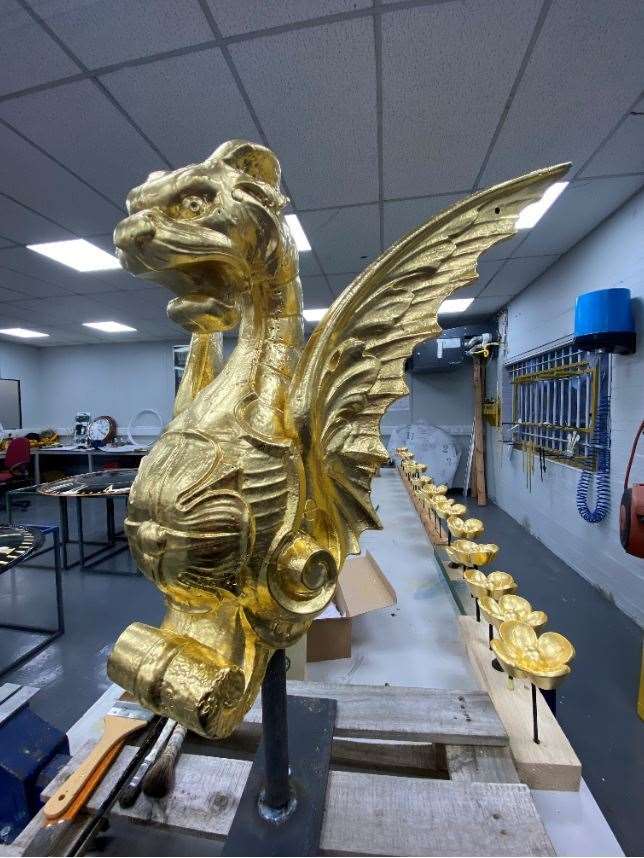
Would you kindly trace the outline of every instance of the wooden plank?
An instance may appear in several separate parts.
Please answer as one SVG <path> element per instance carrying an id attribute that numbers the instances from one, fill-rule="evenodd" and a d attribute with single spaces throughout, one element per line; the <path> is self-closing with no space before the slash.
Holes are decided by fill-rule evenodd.
<path id="1" fill-rule="evenodd" d="M 579 790 L 581 775 L 581 763 L 560 726 L 540 694 L 538 706 L 540 744 L 535 744 L 532 737 L 532 717 L 530 684 L 515 678 L 514 690 L 509 689 L 507 675 L 494 670 L 491 665 L 492 657 L 487 642 L 487 625 L 468 617 L 460 617 L 459 622 L 463 639 L 470 658 L 482 678 L 509 736 L 510 749 L 521 781 L 536 789 L 575 791 Z"/>
<path id="2" fill-rule="evenodd" d="M 491 783 L 516 783 L 520 782 L 517 771 L 508 748 L 503 748 L 488 746 L 445 745 L 446 764 L 450 777 L 453 781 L 461 781 Z"/>
<path id="3" fill-rule="evenodd" d="M 399 777 L 362 773 L 330 771 L 320 848 L 323 854 L 460 856 L 465 855 L 554 855 L 552 845 L 534 806 L 529 790 L 522 784 L 488 784 Z M 115 813 L 148 824 L 223 839 L 227 834 L 251 765 L 248 761 L 183 754 L 177 765 L 175 787 L 170 795 L 157 802 L 141 796 L 133 807 L 126 810 L 116 806 Z M 133 748 L 127 747 L 90 802 L 89 810 L 97 808 L 134 752 Z"/>
<path id="4" fill-rule="evenodd" d="M 0 704 L 0 726 L 15 712 L 25 706 L 28 702 L 39 690 L 38 688 L 26 686 L 23 686 Z"/>
<path id="5" fill-rule="evenodd" d="M 487 692 L 358 685 L 289 681 L 287 685 L 288 693 L 296 695 L 335 698 L 338 702 L 335 736 L 345 736 L 431 743 L 507 745 L 507 735 Z M 244 720 L 252 723 L 261 723 L 261 705 L 258 699 Z"/>
<path id="6" fill-rule="evenodd" d="M 375 739 L 356 739 L 333 737 L 331 760 L 333 764 L 358 768 L 368 768 L 390 773 L 412 771 L 417 774 L 436 776 L 446 775 L 446 767 L 441 745 L 421 742 L 409 742 Z M 184 745 L 184 752 L 219 756 L 226 755 L 254 757 L 261 738 L 261 723 L 243 722 L 230 738 L 214 742 L 190 733 Z"/>
<path id="7" fill-rule="evenodd" d="M 476 479 L 476 498 L 479 505 L 487 505 L 487 497 L 485 475 L 485 432 L 483 420 L 484 378 L 484 368 L 482 358 L 474 356 L 473 361 L 474 385 L 474 468 Z"/>

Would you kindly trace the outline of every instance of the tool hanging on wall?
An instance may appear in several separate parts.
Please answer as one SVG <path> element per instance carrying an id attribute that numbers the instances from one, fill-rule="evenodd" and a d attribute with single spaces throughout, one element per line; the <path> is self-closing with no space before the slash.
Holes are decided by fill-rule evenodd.
<path id="1" fill-rule="evenodd" d="M 583 470 L 578 483 L 576 501 L 578 512 L 583 519 L 590 523 L 599 523 L 607 516 L 610 506 L 610 397 L 608 379 L 605 384 L 600 383 L 608 373 L 608 361 L 606 355 L 597 365 L 599 393 L 590 449 L 595 454 L 595 472 L 589 466 Z M 595 491 L 596 497 L 595 509 L 591 510 L 588 504 L 588 498 L 593 475 L 596 483 Z"/>
<path id="2" fill-rule="evenodd" d="M 526 477 L 526 487 L 531 493 L 532 481 L 532 475 L 534 471 L 534 457 L 535 445 L 534 441 L 526 441 L 523 445 L 523 466 Z"/>

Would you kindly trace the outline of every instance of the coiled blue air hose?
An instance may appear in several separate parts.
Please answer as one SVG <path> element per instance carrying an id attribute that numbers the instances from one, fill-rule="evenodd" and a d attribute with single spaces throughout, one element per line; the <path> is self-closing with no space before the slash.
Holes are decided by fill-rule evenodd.
<path id="1" fill-rule="evenodd" d="M 608 390 L 608 383 L 599 385 L 600 389 L 598 406 L 591 444 L 596 453 L 596 503 L 594 511 L 590 509 L 588 503 L 588 496 L 593 476 L 593 472 L 587 469 L 582 472 L 578 484 L 576 496 L 576 504 L 580 516 L 589 523 L 597 523 L 602 521 L 608 513 L 610 506 L 610 396 Z M 607 368 L 601 368 L 600 373 L 607 372 Z"/>

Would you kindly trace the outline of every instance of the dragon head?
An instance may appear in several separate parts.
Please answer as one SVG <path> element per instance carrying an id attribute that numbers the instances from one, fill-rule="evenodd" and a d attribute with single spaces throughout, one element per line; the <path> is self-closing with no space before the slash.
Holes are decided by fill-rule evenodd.
<path id="1" fill-rule="evenodd" d="M 250 283 L 293 277 L 297 272 L 297 251 L 281 211 L 288 201 L 280 191 L 280 165 L 272 152 L 263 146 L 235 139 L 221 145 L 202 163 L 189 165 L 173 171 L 153 172 L 144 183 L 130 191 L 127 200 L 128 216 L 117 225 L 114 236 L 118 257 L 123 267 L 134 275 L 160 283 L 179 296 L 167 307 L 170 318 L 196 330 L 228 330 L 239 322 L 239 294 L 250 289 Z"/>

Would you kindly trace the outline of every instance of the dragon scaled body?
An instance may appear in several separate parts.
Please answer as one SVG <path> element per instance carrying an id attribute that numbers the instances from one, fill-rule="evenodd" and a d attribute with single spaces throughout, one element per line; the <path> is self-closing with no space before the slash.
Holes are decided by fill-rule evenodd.
<path id="1" fill-rule="evenodd" d="M 416 345 L 439 332 L 437 308 L 454 290 L 475 280 L 477 258 L 492 245 L 513 235 L 518 214 L 567 170 L 566 164 L 536 172 L 476 194 L 450 208 L 391 246 L 345 289 L 305 344 L 297 250 L 284 220 L 279 161 L 267 148 L 240 140 L 223 144 L 203 163 L 153 175 L 128 195 L 128 216 L 116 227 L 115 240 L 122 265 L 133 274 L 159 282 L 174 293 L 168 315 L 192 333 L 191 349 L 172 420 L 142 463 L 131 491 L 125 527 L 136 563 L 165 595 L 167 611 L 160 628 L 134 622 L 119 638 L 109 658 L 108 674 L 149 708 L 209 737 L 228 736 L 253 703 L 272 652 L 297 640 L 333 596 L 339 570 L 348 554 L 358 552 L 361 531 L 380 526 L 370 500 L 371 478 L 388 455 L 380 442 L 379 423 L 388 405 L 407 392 L 403 365 Z M 221 331 L 240 325 L 236 348 L 221 368 Z"/>

